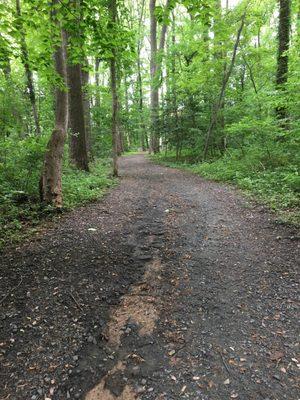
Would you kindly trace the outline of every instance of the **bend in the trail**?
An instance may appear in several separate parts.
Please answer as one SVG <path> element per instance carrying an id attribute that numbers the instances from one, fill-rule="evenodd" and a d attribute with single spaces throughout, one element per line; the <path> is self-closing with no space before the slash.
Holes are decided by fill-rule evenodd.
<path id="1" fill-rule="evenodd" d="M 37 240 L 2 256 L 1 294 L 11 293 L 1 303 L 1 390 L 1 399 L 84 399 L 89 400 L 174 399 L 298 399 L 297 378 L 299 374 L 299 330 L 297 322 L 298 264 L 299 249 L 295 233 L 289 228 L 276 224 L 271 216 L 260 207 L 251 205 L 233 189 L 221 184 L 206 181 L 197 176 L 151 164 L 142 154 L 121 159 L 121 184 L 109 193 L 103 201 L 75 210 Z"/>

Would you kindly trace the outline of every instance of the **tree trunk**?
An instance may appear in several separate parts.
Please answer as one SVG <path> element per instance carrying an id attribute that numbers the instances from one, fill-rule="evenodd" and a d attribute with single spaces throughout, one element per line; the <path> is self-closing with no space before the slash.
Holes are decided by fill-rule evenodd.
<path id="1" fill-rule="evenodd" d="M 289 47 L 291 20 L 291 7 L 290 0 L 279 0 L 279 16 L 278 39 L 278 53 L 277 64 L 276 85 L 278 90 L 283 90 L 288 78 L 288 53 Z M 287 108 L 283 105 L 281 105 L 276 108 L 276 112 L 277 116 L 281 123 L 284 128 L 288 127 L 286 122 L 287 116 Z"/>
<path id="2" fill-rule="evenodd" d="M 95 74 L 96 92 L 95 101 L 95 105 L 98 109 L 100 106 L 100 90 L 99 73 L 100 59 L 97 57 L 95 61 Z"/>
<path id="3" fill-rule="evenodd" d="M 27 81 L 28 94 L 30 101 L 32 109 L 33 119 L 34 117 L 35 131 L 37 136 L 40 136 L 41 132 L 40 128 L 39 119 L 36 103 L 36 97 L 34 85 L 33 80 L 33 74 L 29 63 L 28 50 L 26 41 L 26 37 L 23 25 L 20 0 L 16 0 L 16 11 L 18 19 L 18 28 L 20 35 L 21 59 L 22 63 L 24 67 Z"/>
<path id="4" fill-rule="evenodd" d="M 150 46 L 151 50 L 150 61 L 150 71 L 151 87 L 150 102 L 151 124 L 150 151 L 155 153 L 159 151 L 158 134 L 158 118 L 159 96 L 158 83 L 156 82 L 157 76 L 157 22 L 156 18 L 155 13 L 156 0 L 150 0 L 149 8 L 150 12 Z"/>
<path id="5" fill-rule="evenodd" d="M 83 80 L 82 72 L 83 58 L 79 59 L 77 54 L 79 50 L 83 56 L 84 52 L 82 48 L 84 31 L 77 26 L 83 19 L 83 6 L 81 0 L 70 0 L 69 5 L 73 18 L 68 27 L 67 35 L 69 48 L 67 69 L 68 75 L 69 97 L 69 106 L 70 152 L 70 157 L 71 161 L 75 167 L 81 170 L 89 171 L 88 160 L 86 125 L 84 107 Z"/>
<path id="6" fill-rule="evenodd" d="M 144 115 L 143 92 L 142 78 L 141 69 L 141 50 L 142 44 L 141 39 L 142 29 L 142 25 L 144 17 L 145 0 L 142 0 L 140 17 L 139 20 L 139 34 L 137 48 L 137 74 L 138 94 L 139 98 L 138 99 L 138 106 L 140 115 L 139 116 L 139 123 L 141 138 L 141 146 L 143 151 L 146 151 L 147 146 L 146 135 L 146 129 L 144 119 Z"/>
<path id="7" fill-rule="evenodd" d="M 83 103 L 85 120 L 86 136 L 86 142 L 88 154 L 88 158 L 91 159 L 93 158 L 92 155 L 91 130 L 91 119 L 90 100 L 88 91 L 89 77 L 89 73 L 87 69 L 82 69 L 82 73 L 83 95 Z M 86 66 L 88 69 L 88 61 L 86 61 Z"/>
<path id="8" fill-rule="evenodd" d="M 124 77 L 124 83 L 125 101 L 125 108 L 127 117 L 128 117 L 130 112 L 129 101 L 129 96 L 127 78 L 125 74 Z M 125 143 L 123 143 L 124 148 L 123 151 L 125 151 L 129 149 L 130 147 L 130 138 L 128 129 L 128 125 L 126 128 L 125 135 L 123 135 L 123 138 Z"/>
<path id="9" fill-rule="evenodd" d="M 117 152 L 118 156 L 121 156 L 124 151 L 124 132 L 121 125 L 120 116 L 121 107 L 119 93 L 119 89 L 121 84 L 120 79 L 120 74 L 118 70 L 117 61 L 115 62 L 116 74 L 116 82 L 117 102 L 117 116 L 116 120 L 117 126 Z M 114 59 L 117 60 L 117 58 Z"/>
<path id="10" fill-rule="evenodd" d="M 240 40 L 241 34 L 245 24 L 246 12 L 244 13 L 241 20 L 241 24 L 238 30 L 236 39 L 230 64 L 228 70 L 224 71 L 223 81 L 219 96 L 217 102 L 213 108 L 212 111 L 211 119 L 207 133 L 205 143 L 203 154 L 203 160 L 206 159 L 212 134 L 215 126 L 218 120 L 219 111 L 221 109 L 224 96 L 228 81 L 230 77 L 235 63 L 236 55 Z"/>
<path id="11" fill-rule="evenodd" d="M 179 125 L 178 110 L 177 103 L 177 99 L 176 76 L 176 58 L 174 52 L 171 56 L 171 72 L 172 76 L 171 81 L 171 88 L 170 93 L 168 97 L 171 96 L 171 107 L 174 120 L 174 127 L 176 143 L 176 161 L 180 160 L 179 159 L 180 138 Z M 172 31 L 171 42 L 173 46 L 174 47 L 176 43 L 176 35 L 175 37 L 176 31 L 176 24 L 175 15 L 173 12 L 172 25 Z"/>
<path id="12" fill-rule="evenodd" d="M 116 50 L 113 46 L 112 51 L 112 57 L 110 61 L 110 77 L 111 83 L 112 105 L 112 144 L 113 166 L 113 176 L 118 177 L 118 156 L 119 138 L 120 136 L 118 130 L 118 113 L 119 109 L 118 104 L 117 76 L 116 55 Z M 111 18 L 112 23 L 115 25 L 117 18 L 117 9 L 116 0 L 109 0 L 109 10 Z"/>
<path id="13" fill-rule="evenodd" d="M 70 116 L 69 118 L 71 135 L 70 138 L 70 152 L 71 162 L 79 169 L 89 171 L 86 135 L 85 119 L 83 102 L 82 79 L 81 64 L 69 64 L 68 69 L 69 102 L 69 108 Z"/>
<path id="14" fill-rule="evenodd" d="M 141 72 L 141 68 L 140 51 L 138 51 L 137 72 L 138 88 L 139 98 L 138 102 L 139 112 L 139 123 L 141 135 L 141 142 L 142 150 L 146 152 L 146 141 L 145 137 L 146 133 L 146 129 L 144 119 L 144 115 L 143 92 L 142 79 Z"/>
<path id="15" fill-rule="evenodd" d="M 40 183 L 41 200 L 56 207 L 62 207 L 62 185 L 61 181 L 62 169 L 62 164 L 64 149 L 64 145 L 67 133 L 68 111 L 68 99 L 67 90 L 60 87 L 56 87 L 55 96 L 55 126 L 47 146 L 44 161 L 44 165 Z M 59 44 L 56 48 L 54 55 L 55 65 L 56 72 L 63 82 L 67 87 L 67 76 L 65 50 L 65 35 L 61 30 Z M 60 0 L 52 0 L 52 17 L 58 27 L 60 22 L 57 18 L 57 10 L 53 7 L 58 4 Z"/>
<path id="16" fill-rule="evenodd" d="M 159 94 L 161 67 L 162 63 L 162 59 L 166 36 L 167 29 L 167 25 L 165 22 L 162 26 L 161 34 L 159 44 L 159 50 L 157 47 L 157 20 L 155 14 L 156 0 L 150 0 L 149 6 L 150 14 L 150 46 L 151 50 L 150 63 L 151 92 L 150 99 L 151 125 L 151 130 L 150 151 L 157 153 L 159 152 Z M 170 6 L 171 1 L 167 0 L 165 8 L 165 14 Z"/>

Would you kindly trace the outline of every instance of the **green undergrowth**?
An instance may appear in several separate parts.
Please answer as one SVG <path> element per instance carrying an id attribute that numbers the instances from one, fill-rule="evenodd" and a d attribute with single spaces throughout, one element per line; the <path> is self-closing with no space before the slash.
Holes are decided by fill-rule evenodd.
<path id="1" fill-rule="evenodd" d="M 63 184 L 64 206 L 62 210 L 58 212 L 51 207 L 45 207 L 40 204 L 38 190 L 38 170 L 28 177 L 28 182 L 24 182 L 24 177 L 14 179 L 10 181 L 2 179 L 0 182 L 0 251 L 8 244 L 15 243 L 36 231 L 41 222 L 52 219 L 62 213 L 84 204 L 98 200 L 106 193 L 107 189 L 116 184 L 117 180 L 111 177 L 111 164 L 110 160 L 97 160 L 91 164 L 89 173 L 77 170 L 65 164 L 63 172 Z"/>
<path id="2" fill-rule="evenodd" d="M 123 156 L 127 156 L 136 155 L 142 154 L 146 153 L 141 150 L 135 149 L 132 150 L 130 150 L 123 153 Z"/>
<path id="3" fill-rule="evenodd" d="M 246 156 L 237 151 L 225 154 L 223 157 L 210 162 L 193 162 L 189 154 L 184 154 L 181 159 L 177 161 L 174 153 L 162 154 L 151 156 L 151 159 L 156 162 L 170 167 L 181 168 L 192 172 L 212 180 L 231 183 L 241 189 L 248 195 L 269 207 L 271 210 L 275 211 L 279 220 L 299 226 L 300 222 L 299 200 L 300 189 L 299 160 L 293 158 L 287 163 L 285 159 L 280 160 L 275 156 L 267 159 L 260 157 L 260 153 L 257 149 L 247 152 Z"/>

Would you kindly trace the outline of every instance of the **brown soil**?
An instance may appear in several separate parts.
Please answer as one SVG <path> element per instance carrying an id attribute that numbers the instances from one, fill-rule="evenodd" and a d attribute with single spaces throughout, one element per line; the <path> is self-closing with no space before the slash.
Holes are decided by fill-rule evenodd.
<path id="1" fill-rule="evenodd" d="M 85 397 L 86 400 L 113 400 L 117 399 L 122 400 L 132 400 L 136 399 L 136 395 L 133 389 L 127 385 L 124 388 L 120 396 L 114 396 L 109 389 L 106 388 L 106 382 L 110 376 L 116 373 L 120 372 L 124 370 L 124 365 L 120 362 L 109 372 L 107 377 L 102 378 L 101 382 L 94 387 Z"/>
<path id="2" fill-rule="evenodd" d="M 5 252 L 1 258 L 0 295 L 0 399 L 21 400 L 69 399 L 104 400 L 168 400 L 187 399 L 216 400 L 220 399 L 271 400 L 298 400 L 300 359 L 299 354 L 299 234 L 292 228 L 281 225 L 263 208 L 246 200 L 235 190 L 188 173 L 151 164 L 142 154 L 121 159 L 121 182 L 103 201 L 78 209 L 66 215 L 29 243 Z"/>
<path id="3" fill-rule="evenodd" d="M 138 326 L 138 334 L 142 336 L 148 335 L 153 333 L 159 315 L 158 310 L 159 299 L 151 296 L 152 290 L 155 290 L 156 284 L 157 274 L 161 268 L 160 260 L 156 259 L 147 264 L 143 278 L 143 282 L 133 286 L 129 293 L 122 297 L 121 303 L 115 310 L 111 312 L 111 317 L 105 333 L 109 346 L 117 346 L 121 343 L 122 330 L 126 325 L 130 321 Z"/>

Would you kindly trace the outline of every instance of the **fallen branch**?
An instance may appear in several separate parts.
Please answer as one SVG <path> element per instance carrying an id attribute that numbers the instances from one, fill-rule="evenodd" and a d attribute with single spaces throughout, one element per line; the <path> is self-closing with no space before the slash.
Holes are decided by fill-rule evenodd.
<path id="1" fill-rule="evenodd" d="M 1 299 L 0 304 L 1 306 L 2 304 L 7 297 L 9 297 L 10 294 L 20 286 L 23 280 L 23 277 L 21 277 L 21 279 L 19 283 L 14 287 Z"/>
<path id="2" fill-rule="evenodd" d="M 236 375 L 232 372 L 234 371 L 231 371 L 227 364 L 227 363 L 224 358 L 221 352 L 219 350 L 218 352 L 219 354 L 223 364 L 225 368 L 230 376 L 234 376 Z"/>
<path id="3" fill-rule="evenodd" d="M 73 295 L 74 294 L 70 293 L 70 296 L 80 310 L 83 311 L 83 309 L 76 299 Z"/>

